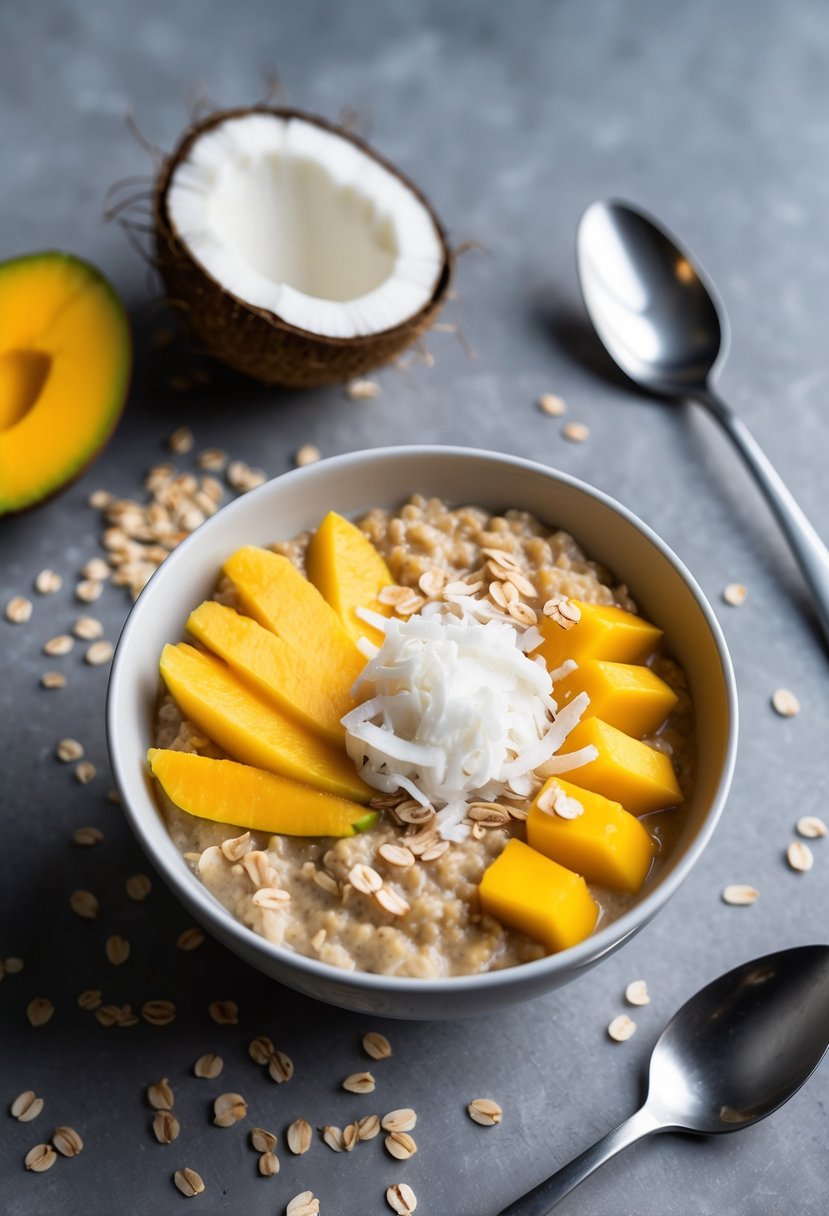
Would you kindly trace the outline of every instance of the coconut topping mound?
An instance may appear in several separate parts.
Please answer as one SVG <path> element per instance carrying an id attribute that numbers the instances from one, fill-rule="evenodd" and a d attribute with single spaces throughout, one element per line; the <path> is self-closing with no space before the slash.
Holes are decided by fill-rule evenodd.
<path id="1" fill-rule="evenodd" d="M 543 663 L 524 652 L 524 632 L 501 620 L 482 621 L 471 613 L 433 612 L 404 620 L 376 618 L 384 626 L 385 641 L 368 663 L 354 690 L 368 698 L 343 718 L 347 750 L 367 784 L 388 794 L 402 788 L 423 804 L 436 807 L 438 832 L 446 839 L 461 840 L 468 830 L 463 823 L 469 801 L 530 795 L 537 784 L 536 770 L 548 765 L 589 703 L 583 693 L 559 712 L 552 694 L 552 679 Z M 568 755 L 566 768 L 576 767 Z"/>

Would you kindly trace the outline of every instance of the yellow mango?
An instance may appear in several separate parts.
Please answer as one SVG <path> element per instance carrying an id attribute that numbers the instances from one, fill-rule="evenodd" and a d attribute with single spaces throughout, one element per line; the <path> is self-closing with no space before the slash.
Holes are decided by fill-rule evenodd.
<path id="1" fill-rule="evenodd" d="M 276 774 L 233 761 L 208 758 L 191 753 L 162 749 L 150 749 L 147 755 L 151 770 L 169 799 L 178 807 L 191 815 L 256 831 L 299 836 L 350 836 L 375 825 L 378 815 L 355 802 L 331 795 Z"/>
<path id="2" fill-rule="evenodd" d="M 512 929 L 524 933 L 540 942 L 552 953 L 574 945 L 588 937 L 596 925 L 599 909 L 588 890 L 584 878 L 551 860 L 514 837 L 500 855 L 486 870 L 479 886 L 479 895 L 482 911 Z"/>
<path id="3" fill-rule="evenodd" d="M 530 846 L 551 859 L 583 876 L 587 881 L 634 894 L 639 891 L 646 877 L 657 849 L 656 843 L 640 822 L 616 802 L 555 777 L 548 780 L 531 805 L 527 821 L 527 839 Z M 580 803 L 584 812 L 573 820 L 541 809 L 557 789 Z"/>
<path id="4" fill-rule="evenodd" d="M 589 745 L 595 746 L 598 752 L 597 759 L 565 773 L 567 780 L 577 786 L 619 801 L 631 814 L 640 815 L 674 806 L 682 801 L 682 796 L 671 761 L 668 756 L 595 717 L 589 717 L 581 720 L 568 736 L 566 743 L 568 753 Z"/>
<path id="5" fill-rule="evenodd" d="M 252 619 L 214 601 L 206 601 L 192 612 L 187 622 L 187 630 L 217 656 L 226 661 L 236 674 L 252 685 L 267 699 L 302 724 L 336 746 L 344 746 L 344 730 L 339 721 L 354 705 L 346 687 L 328 688 L 325 676 L 313 661 Z"/>
<path id="6" fill-rule="evenodd" d="M 366 663 L 337 614 L 311 582 L 302 575 L 288 558 L 254 546 L 246 546 L 232 555 L 224 564 L 224 571 L 233 582 L 245 612 L 314 662 L 325 678 L 348 690 Z"/>
<path id="7" fill-rule="evenodd" d="M 378 647 L 383 641 L 383 634 L 356 615 L 355 608 L 363 607 L 381 615 L 390 616 L 392 609 L 377 600 L 378 592 L 395 581 L 378 551 L 358 527 L 332 510 L 322 522 L 310 541 L 306 556 L 306 568 L 311 581 L 337 613 L 348 632 L 355 641 L 365 636 Z"/>
<path id="8" fill-rule="evenodd" d="M 561 709 L 575 696 L 584 691 L 588 694 L 591 703 L 583 716 L 595 716 L 639 739 L 656 731 L 677 703 L 677 697 L 673 690 L 649 668 L 643 665 L 612 662 L 599 659 L 587 659 L 576 670 L 555 684 L 553 694 Z"/>
<path id="9" fill-rule="evenodd" d="M 225 663 L 186 644 L 164 646 L 160 664 L 161 676 L 184 715 L 233 758 L 349 799 L 364 803 L 375 793 L 360 778 L 344 749 L 335 748 L 289 717 L 240 680 Z"/>
<path id="10" fill-rule="evenodd" d="M 564 629 L 548 616 L 541 616 L 538 625 L 545 640 L 535 653 L 542 655 L 549 671 L 554 671 L 568 658 L 580 663 L 588 659 L 600 659 L 624 663 L 640 663 L 654 652 L 662 638 L 662 631 L 642 618 L 613 606 L 591 604 L 573 599 L 580 612 L 580 620 L 569 629 Z"/>

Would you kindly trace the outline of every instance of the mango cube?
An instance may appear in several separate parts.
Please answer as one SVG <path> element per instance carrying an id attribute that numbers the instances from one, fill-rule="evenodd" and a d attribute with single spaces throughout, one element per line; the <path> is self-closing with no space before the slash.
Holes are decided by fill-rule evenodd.
<path id="1" fill-rule="evenodd" d="M 619 804 L 591 791 L 580 788 L 556 776 L 547 781 L 531 806 L 527 821 L 527 838 L 530 846 L 551 859 L 583 876 L 586 880 L 609 888 L 635 894 L 639 891 L 646 877 L 657 849 L 656 843 L 640 822 Z M 558 790 L 581 805 L 584 813 L 573 819 L 561 817 L 553 810 L 543 810 Z"/>
<path id="2" fill-rule="evenodd" d="M 540 942 L 551 952 L 561 951 L 589 937 L 596 924 L 600 910 L 589 892 L 583 878 L 553 861 L 513 837 L 501 854 L 486 870 L 478 889 L 482 911 L 512 929 L 524 933 Z"/>
<path id="3" fill-rule="evenodd" d="M 569 658 L 581 662 L 593 658 L 624 663 L 640 663 L 651 655 L 661 641 L 662 631 L 642 618 L 613 606 L 591 604 L 573 599 L 580 612 L 580 620 L 569 629 L 564 629 L 548 616 L 542 616 L 538 624 L 545 640 L 535 653 L 542 655 L 549 671 L 553 671 Z"/>
<path id="4" fill-rule="evenodd" d="M 571 674 L 556 682 L 553 695 L 561 709 L 579 693 L 586 692 L 591 700 L 584 716 L 596 716 L 630 735 L 640 739 L 656 731 L 676 705 L 677 697 L 673 690 L 649 668 L 643 665 L 612 662 L 599 659 L 590 659 L 585 661 Z"/>
<path id="5" fill-rule="evenodd" d="M 566 772 L 566 779 L 574 785 L 619 801 L 631 814 L 640 815 L 678 805 L 683 799 L 670 758 L 594 716 L 580 721 L 567 737 L 567 753 L 592 745 L 599 751 L 596 759 Z"/>

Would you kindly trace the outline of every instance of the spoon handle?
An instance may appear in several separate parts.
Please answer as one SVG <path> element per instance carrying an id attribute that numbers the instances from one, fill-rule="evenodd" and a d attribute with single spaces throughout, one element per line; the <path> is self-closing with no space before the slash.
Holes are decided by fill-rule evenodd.
<path id="1" fill-rule="evenodd" d="M 694 396 L 696 400 L 705 405 L 734 443 L 766 498 L 794 554 L 812 594 L 817 615 L 825 639 L 829 644 L 829 551 L 795 500 L 793 496 L 745 424 L 714 392 L 707 388 Z"/>
<path id="2" fill-rule="evenodd" d="M 555 1205 L 594 1171 L 624 1148 L 641 1138 L 662 1131 L 664 1127 L 644 1105 L 642 1108 L 562 1168 L 504 1209 L 499 1216 L 545 1216 Z"/>

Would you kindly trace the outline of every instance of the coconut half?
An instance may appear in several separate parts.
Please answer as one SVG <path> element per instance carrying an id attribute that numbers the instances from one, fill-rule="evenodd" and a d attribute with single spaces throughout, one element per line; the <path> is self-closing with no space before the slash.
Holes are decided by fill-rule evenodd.
<path id="1" fill-rule="evenodd" d="M 266 383 L 308 387 L 358 376 L 395 357 L 433 322 L 445 299 L 453 262 L 441 225 L 428 201 L 403 175 L 360 140 L 324 120 L 292 110 L 257 108 L 216 113 L 189 131 L 164 166 L 157 185 L 155 208 L 157 261 L 172 302 L 179 306 L 200 343 L 225 363 Z"/>

